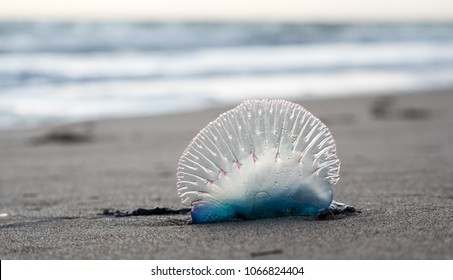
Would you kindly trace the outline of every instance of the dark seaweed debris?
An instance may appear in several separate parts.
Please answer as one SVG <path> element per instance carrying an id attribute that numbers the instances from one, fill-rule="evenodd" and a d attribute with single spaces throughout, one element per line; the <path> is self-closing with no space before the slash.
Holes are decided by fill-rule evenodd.
<path id="1" fill-rule="evenodd" d="M 251 257 L 258 257 L 277 254 L 282 254 L 283 252 L 283 250 L 281 249 L 274 249 L 276 250 L 265 251 L 253 252 L 251 253 Z"/>
<path id="2" fill-rule="evenodd" d="M 370 107 L 370 113 L 375 119 L 386 120 L 392 120 L 396 119 L 407 120 L 424 120 L 429 118 L 430 114 L 429 110 L 422 108 L 411 107 L 407 106 L 403 107 L 397 104 L 397 98 L 393 96 L 381 96 L 374 100 Z"/>
<path id="3" fill-rule="evenodd" d="M 32 139 L 32 144 L 39 145 L 56 143 L 54 144 L 78 144 L 92 142 L 94 139 L 95 122 L 86 122 L 78 124 L 62 126 L 53 128 L 47 132 L 43 135 Z"/>
<path id="4" fill-rule="evenodd" d="M 318 219 L 323 220 L 337 219 L 341 219 L 347 216 L 348 216 L 363 212 L 361 210 L 349 205 L 345 205 L 341 207 L 331 207 L 325 210 L 318 215 Z"/>
<path id="5" fill-rule="evenodd" d="M 104 209 L 102 213 L 99 215 L 118 217 L 140 216 L 162 215 L 172 215 L 185 214 L 190 212 L 192 210 L 189 208 L 174 209 L 155 207 L 157 208 L 147 209 L 140 208 L 131 212 L 127 211 L 114 210 L 108 209 Z"/>

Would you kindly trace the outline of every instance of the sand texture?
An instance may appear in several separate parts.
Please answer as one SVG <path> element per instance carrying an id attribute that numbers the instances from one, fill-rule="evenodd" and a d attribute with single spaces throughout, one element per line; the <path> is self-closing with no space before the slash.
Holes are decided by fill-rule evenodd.
<path id="1" fill-rule="evenodd" d="M 174 209 L 181 207 L 176 191 L 176 166 L 181 153 L 198 131 L 228 108 L 165 116 L 106 121 L 21 131 L 0 131 L 0 259 L 282 259 L 453 259 L 453 89 L 437 92 L 323 100 L 300 101 L 300 103 L 326 123 L 334 136 L 341 165 L 341 178 L 334 190 L 335 200 L 351 204 L 361 209 L 362 213 L 342 219 L 320 221 L 296 217 L 247 221 L 237 221 L 205 225 L 187 225 L 190 214 L 116 217 L 101 214 L 105 209 L 132 211 L 141 208 L 168 207 Z"/>

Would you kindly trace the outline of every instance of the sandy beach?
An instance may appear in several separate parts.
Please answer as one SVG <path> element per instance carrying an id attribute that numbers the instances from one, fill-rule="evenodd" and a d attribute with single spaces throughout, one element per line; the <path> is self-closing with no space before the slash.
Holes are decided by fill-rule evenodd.
<path id="1" fill-rule="evenodd" d="M 187 225 L 190 214 L 126 217 L 102 216 L 104 209 L 131 211 L 141 208 L 166 207 L 176 209 L 181 207 L 176 191 L 176 166 L 181 153 L 198 131 L 230 107 L 176 115 L 100 121 L 59 127 L 17 131 L 0 131 L 0 259 L 453 259 L 453 89 L 444 91 L 379 96 L 297 101 L 327 124 L 335 139 L 341 166 L 341 179 L 334 188 L 334 199 L 356 206 L 362 213 L 344 218 L 324 221 L 294 217 L 248 221 L 237 221 L 205 225 Z"/>

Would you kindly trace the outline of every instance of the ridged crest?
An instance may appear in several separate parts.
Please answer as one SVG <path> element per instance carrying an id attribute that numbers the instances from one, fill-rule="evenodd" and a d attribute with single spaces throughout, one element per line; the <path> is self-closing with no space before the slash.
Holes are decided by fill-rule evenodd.
<path id="1" fill-rule="evenodd" d="M 177 170 L 177 190 L 183 204 L 192 206 L 192 218 L 197 219 L 194 207 L 198 206 L 201 210 L 203 218 L 197 222 L 212 222 L 235 218 L 255 219 L 254 218 L 290 215 L 312 215 L 327 207 L 332 200 L 332 186 L 338 181 L 340 164 L 336 154 L 335 142 L 328 128 L 317 118 L 298 104 L 282 100 L 250 100 L 244 102 L 237 107 L 221 115 L 217 119 L 210 123 L 192 140 L 180 159 Z"/>

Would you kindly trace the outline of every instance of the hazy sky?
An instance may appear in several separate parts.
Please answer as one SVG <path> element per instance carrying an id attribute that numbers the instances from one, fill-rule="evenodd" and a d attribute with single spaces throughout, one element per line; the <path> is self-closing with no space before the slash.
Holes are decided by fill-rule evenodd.
<path id="1" fill-rule="evenodd" d="M 299 21 L 376 20 L 453 20 L 453 0 L 0 0 L 0 19 L 138 19 L 181 20 L 276 20 Z"/>

